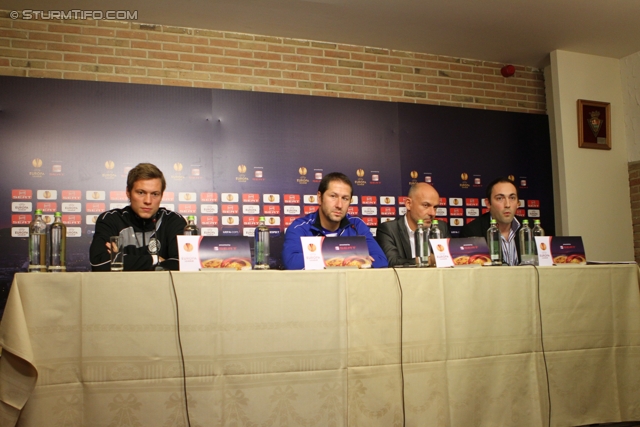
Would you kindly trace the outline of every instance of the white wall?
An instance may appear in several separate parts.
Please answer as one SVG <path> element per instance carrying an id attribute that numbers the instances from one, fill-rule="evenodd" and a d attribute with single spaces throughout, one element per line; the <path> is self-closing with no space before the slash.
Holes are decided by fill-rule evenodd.
<path id="1" fill-rule="evenodd" d="M 640 161 L 640 51 L 622 59 L 620 64 L 621 68 L 622 92 L 623 98 L 625 129 L 629 162 Z"/>
<path id="2" fill-rule="evenodd" d="M 545 71 L 548 89 L 547 100 L 551 123 L 554 178 L 556 205 L 556 227 L 558 235 L 578 235 L 583 237 L 588 258 L 592 260 L 633 261 L 634 257 L 633 237 L 627 163 L 628 157 L 625 130 L 620 60 L 557 50 L 551 53 L 551 64 Z M 605 102 L 611 103 L 611 126 L 612 150 L 578 148 L 577 99 Z"/>

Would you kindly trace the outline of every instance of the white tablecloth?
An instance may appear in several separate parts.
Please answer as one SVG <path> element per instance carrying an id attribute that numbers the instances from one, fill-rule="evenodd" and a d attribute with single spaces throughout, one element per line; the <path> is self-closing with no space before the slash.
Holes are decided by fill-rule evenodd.
<path id="1" fill-rule="evenodd" d="M 180 342 L 184 356 L 191 426 L 403 426 L 453 426 L 546 426 L 551 409 L 551 426 L 569 426 L 640 419 L 640 300 L 637 265 L 619 266 L 515 267 L 287 272 L 113 273 L 16 274 L 0 329 L 0 425 L 28 427 L 65 426 L 186 426 Z"/>

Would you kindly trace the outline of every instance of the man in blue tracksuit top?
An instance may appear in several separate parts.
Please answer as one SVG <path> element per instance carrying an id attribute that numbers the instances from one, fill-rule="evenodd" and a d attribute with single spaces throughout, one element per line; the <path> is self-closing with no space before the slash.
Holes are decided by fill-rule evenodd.
<path id="1" fill-rule="evenodd" d="M 319 209 L 315 212 L 295 220 L 287 229 L 285 237 L 282 255 L 285 268 L 289 270 L 304 269 L 304 259 L 300 236 L 324 236 L 328 237 L 343 236 L 365 236 L 367 241 L 368 249 L 374 268 L 387 267 L 387 260 L 384 253 L 372 235 L 367 225 L 359 218 L 349 216 L 347 212 L 351 202 L 353 186 L 350 180 L 345 174 L 335 172 L 325 176 L 318 187 L 318 199 Z"/>

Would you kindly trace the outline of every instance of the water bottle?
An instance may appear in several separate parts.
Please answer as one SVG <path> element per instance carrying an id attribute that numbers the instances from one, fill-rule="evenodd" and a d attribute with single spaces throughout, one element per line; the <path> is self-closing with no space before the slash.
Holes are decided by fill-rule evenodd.
<path id="1" fill-rule="evenodd" d="M 430 249 L 428 241 L 428 231 L 424 229 L 424 225 L 423 220 L 417 220 L 417 227 L 414 234 L 415 248 L 416 258 L 417 256 L 416 265 L 419 267 L 428 267 L 429 263 Z"/>
<path id="2" fill-rule="evenodd" d="M 51 272 L 66 272 L 66 227 L 62 222 L 61 213 L 56 211 L 54 223 L 51 225 L 49 235 L 49 247 L 50 253 L 48 271 Z"/>
<path id="3" fill-rule="evenodd" d="M 541 223 L 539 219 L 535 219 L 537 220 L 534 220 L 534 227 L 532 231 L 532 233 L 534 237 L 539 236 L 545 236 L 545 234 L 544 229 L 540 226 Z"/>
<path id="4" fill-rule="evenodd" d="M 183 235 L 187 235 L 196 236 L 200 234 L 197 226 L 195 223 L 195 217 L 193 216 L 188 216 L 187 219 L 187 224 L 184 229 L 183 234 Z"/>
<path id="5" fill-rule="evenodd" d="M 46 264 L 47 242 L 46 234 L 47 232 L 47 227 L 42 217 L 42 211 L 38 208 L 35 212 L 35 219 L 29 224 L 29 263 L 28 272 L 46 272 L 47 270 Z"/>
<path id="6" fill-rule="evenodd" d="M 533 238 L 532 230 L 529 226 L 529 222 L 525 219 L 522 224 L 522 226 L 519 231 L 519 245 L 520 253 L 521 265 L 531 265 L 535 264 L 535 242 Z"/>
<path id="7" fill-rule="evenodd" d="M 255 232 L 255 260 L 254 269 L 269 269 L 270 251 L 270 235 L 269 228 L 265 224 L 265 217 L 259 217 L 259 222 Z"/>
<path id="8" fill-rule="evenodd" d="M 545 234 L 544 230 L 541 226 L 540 223 L 541 223 L 539 219 L 535 219 L 537 220 L 534 220 L 534 227 L 532 231 L 533 238 L 534 242 L 534 259 L 535 265 L 538 265 L 537 244 L 536 246 L 535 242 L 535 237 L 538 236 L 545 236 Z"/>
<path id="9" fill-rule="evenodd" d="M 438 220 L 432 220 L 432 224 L 430 229 L 429 232 L 429 239 L 441 239 L 441 231 L 439 227 L 438 226 Z"/>
<path id="10" fill-rule="evenodd" d="M 489 248 L 491 263 L 493 265 L 502 265 L 501 233 L 497 226 L 497 221 L 493 218 L 490 223 L 490 227 L 487 231 L 487 238 L 486 238 Z"/>

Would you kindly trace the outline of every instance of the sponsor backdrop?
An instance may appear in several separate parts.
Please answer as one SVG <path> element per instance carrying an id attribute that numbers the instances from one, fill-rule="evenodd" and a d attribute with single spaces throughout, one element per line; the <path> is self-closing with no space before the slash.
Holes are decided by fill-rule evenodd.
<path id="1" fill-rule="evenodd" d="M 404 213 L 404 196 L 412 183 L 428 181 L 438 189 L 442 198 L 438 217 L 449 222 L 454 237 L 462 225 L 484 212 L 482 200 L 486 184 L 498 175 L 511 176 L 518 185 L 521 200 L 520 215 L 541 219 L 547 232 L 553 235 L 553 217 L 550 143 L 547 116 L 371 101 L 236 91 L 10 77 L 0 76 L 0 139 L 3 151 L 0 184 L 0 280 L 5 295 L 15 272 L 26 270 L 28 225 L 39 207 L 49 223 L 58 210 L 68 228 L 67 255 L 69 271 L 89 271 L 88 251 L 97 215 L 106 209 L 128 205 L 125 191 L 127 171 L 140 162 L 152 162 L 162 169 L 168 182 L 162 205 L 186 215 L 194 215 L 203 235 L 252 235 L 260 214 L 266 216 L 269 225 L 283 230 L 296 218 L 317 209 L 317 186 L 323 175 L 336 170 L 347 174 L 354 182 L 354 199 L 349 213 L 359 216 L 375 230 L 378 224 Z"/>

